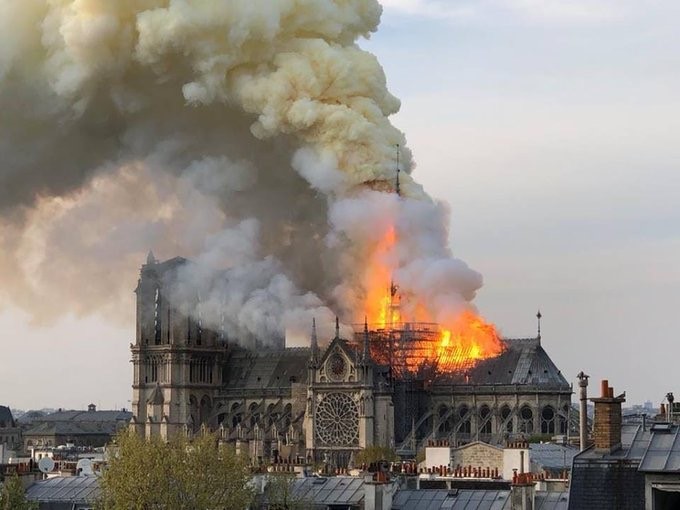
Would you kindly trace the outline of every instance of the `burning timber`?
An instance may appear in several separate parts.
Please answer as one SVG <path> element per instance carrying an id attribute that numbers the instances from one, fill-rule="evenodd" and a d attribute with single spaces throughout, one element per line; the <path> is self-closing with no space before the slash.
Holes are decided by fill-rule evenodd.
<path id="1" fill-rule="evenodd" d="M 375 324 L 355 325 L 355 345 L 359 348 L 367 334 L 371 359 L 377 364 L 389 366 L 391 370 L 391 377 L 396 380 L 416 380 L 432 382 L 436 379 L 445 379 L 452 374 L 465 372 L 476 365 L 479 361 L 475 346 L 469 344 L 443 345 L 444 330 L 437 323 L 407 322 L 387 324 Z"/>

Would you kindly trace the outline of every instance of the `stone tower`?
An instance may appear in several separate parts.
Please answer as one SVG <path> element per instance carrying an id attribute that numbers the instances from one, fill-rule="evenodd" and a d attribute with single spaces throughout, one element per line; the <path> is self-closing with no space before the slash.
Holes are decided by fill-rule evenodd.
<path id="1" fill-rule="evenodd" d="M 195 312 L 199 296 L 178 298 L 174 286 L 178 273 L 187 261 L 181 257 L 159 263 L 150 252 L 146 264 L 143 265 L 136 290 L 137 308 L 137 327 L 135 343 L 131 347 L 134 370 L 132 408 L 134 415 L 132 423 L 138 433 L 147 437 L 159 435 L 165 439 L 183 430 L 191 433 L 197 430 L 204 424 L 210 427 L 216 426 L 213 410 L 216 391 L 221 385 L 221 367 L 226 348 L 216 333 L 203 328 L 201 318 Z"/>

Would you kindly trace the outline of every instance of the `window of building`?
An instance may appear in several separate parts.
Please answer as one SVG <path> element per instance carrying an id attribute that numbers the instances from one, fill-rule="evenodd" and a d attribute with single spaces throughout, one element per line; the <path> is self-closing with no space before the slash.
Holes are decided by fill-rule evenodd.
<path id="1" fill-rule="evenodd" d="M 469 413 L 469 409 L 467 405 L 463 404 L 460 407 L 458 412 L 459 422 L 458 432 L 462 433 L 471 434 L 471 418 Z"/>
<path id="2" fill-rule="evenodd" d="M 155 292 L 154 307 L 154 323 L 155 341 L 155 345 L 161 345 L 161 300 L 160 289 L 157 288 Z"/>
<path id="3" fill-rule="evenodd" d="M 501 409 L 501 419 L 507 433 L 513 433 L 513 421 L 511 416 L 512 412 L 510 407 L 508 405 L 504 405 Z"/>
<path id="4" fill-rule="evenodd" d="M 489 406 L 484 405 L 480 408 L 479 419 L 480 417 L 480 426 L 479 430 L 481 434 L 492 434 L 491 412 Z"/>
<path id="5" fill-rule="evenodd" d="M 555 434 L 555 410 L 550 406 L 545 406 L 541 412 L 541 434 Z"/>
<path id="6" fill-rule="evenodd" d="M 520 409 L 520 420 L 519 431 L 523 433 L 533 433 L 534 429 L 533 422 L 533 411 L 527 404 Z"/>

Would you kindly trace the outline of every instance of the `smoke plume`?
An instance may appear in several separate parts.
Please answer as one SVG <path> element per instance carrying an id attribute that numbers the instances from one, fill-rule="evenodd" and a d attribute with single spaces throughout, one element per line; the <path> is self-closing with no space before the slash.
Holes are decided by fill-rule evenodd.
<path id="1" fill-rule="evenodd" d="M 329 327 L 336 313 L 346 323 L 362 320 L 375 280 L 376 265 L 388 269 L 407 299 L 405 310 L 444 322 L 469 307 L 482 278 L 450 255 L 447 208 L 429 198 L 410 176 L 413 163 L 403 134 L 388 121 L 401 104 L 387 89 L 385 76 L 377 59 L 356 44 L 377 30 L 382 8 L 376 0 L 85 0 L 0 0 L 0 243 L 0 273 L 3 283 L 0 302 L 18 304 L 46 321 L 68 311 L 80 315 L 98 312 L 129 322 L 135 275 L 149 248 L 161 257 L 184 256 L 192 261 L 181 274 L 185 292 L 202 295 L 198 312 L 208 324 L 226 324 L 231 338 L 252 334 L 264 340 L 285 331 L 305 332 L 313 317 Z M 401 146 L 401 198 L 394 192 L 397 146 Z M 380 250 L 380 238 L 391 229 L 397 234 L 390 250 Z"/>

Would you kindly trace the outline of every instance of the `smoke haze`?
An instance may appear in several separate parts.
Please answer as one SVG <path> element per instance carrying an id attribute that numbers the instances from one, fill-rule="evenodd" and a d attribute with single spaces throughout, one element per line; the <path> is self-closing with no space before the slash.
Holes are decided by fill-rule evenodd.
<path id="1" fill-rule="evenodd" d="M 224 324 L 230 337 L 255 336 L 266 340 L 285 331 L 306 332 L 312 317 L 328 329 L 337 313 L 346 324 L 362 319 L 376 264 L 389 268 L 404 295 L 418 297 L 410 302 L 426 308 L 427 318 L 445 323 L 470 306 L 482 277 L 453 257 L 449 249 L 447 207 L 430 199 L 409 175 L 414 165 L 403 134 L 388 121 L 401 105 L 387 90 L 384 72 L 375 57 L 357 46 L 357 40 L 377 30 L 382 8 L 376 0 L 235 0 L 231 2 L 172 0 L 0 0 L 0 243 L 1 303 L 18 305 L 47 322 L 68 311 L 81 315 L 102 312 L 114 319 L 129 320 L 135 276 L 150 247 L 161 259 L 179 255 L 193 260 L 182 272 L 183 292 L 202 296 L 197 311 L 208 325 Z M 401 148 L 402 197 L 393 194 L 398 144 Z M 392 250 L 377 250 L 382 234 L 392 228 L 398 233 Z"/>

